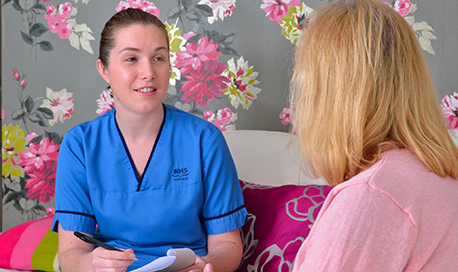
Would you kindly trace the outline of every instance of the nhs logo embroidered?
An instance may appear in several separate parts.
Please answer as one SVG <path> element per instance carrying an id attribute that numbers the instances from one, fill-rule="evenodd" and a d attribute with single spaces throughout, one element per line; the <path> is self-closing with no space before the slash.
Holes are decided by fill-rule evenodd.
<path id="1" fill-rule="evenodd" d="M 174 181 L 187 180 L 188 180 L 189 170 L 188 172 L 187 168 L 177 168 L 173 170 L 172 176 L 174 179 Z"/>

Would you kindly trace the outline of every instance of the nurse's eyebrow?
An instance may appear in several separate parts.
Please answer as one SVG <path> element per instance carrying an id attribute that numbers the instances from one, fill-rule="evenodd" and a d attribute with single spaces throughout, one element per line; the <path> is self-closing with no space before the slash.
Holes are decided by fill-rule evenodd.
<path id="1" fill-rule="evenodd" d="M 124 51 L 130 51 L 139 52 L 141 51 L 137 48 L 133 47 L 126 47 L 122 49 L 118 52 L 120 53 Z M 166 50 L 166 51 L 168 50 L 167 47 L 163 46 L 160 46 L 156 48 L 152 51 L 155 52 L 162 50 Z"/>

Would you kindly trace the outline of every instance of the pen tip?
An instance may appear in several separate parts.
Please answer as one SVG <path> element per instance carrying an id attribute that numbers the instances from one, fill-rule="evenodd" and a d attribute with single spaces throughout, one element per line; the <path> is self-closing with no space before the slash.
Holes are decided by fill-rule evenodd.
<path id="1" fill-rule="evenodd" d="M 132 259 L 135 261 L 140 261 L 135 257 Z"/>

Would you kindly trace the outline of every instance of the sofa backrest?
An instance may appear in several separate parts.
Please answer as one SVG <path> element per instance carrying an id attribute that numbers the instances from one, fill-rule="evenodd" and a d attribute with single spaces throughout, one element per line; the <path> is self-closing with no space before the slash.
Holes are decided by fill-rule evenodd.
<path id="1" fill-rule="evenodd" d="M 251 130 L 239 130 L 235 131 L 227 131 L 223 132 L 236 165 L 238 173 L 239 179 L 250 182 L 263 185 L 279 186 L 289 184 L 301 185 L 314 184 L 326 184 L 323 179 L 312 179 L 305 176 L 300 167 L 295 156 L 294 136 L 288 133 L 275 131 Z M 292 146 L 288 148 L 290 142 Z"/>
<path id="2" fill-rule="evenodd" d="M 295 155 L 295 150 L 294 136 L 288 133 L 275 131 L 251 130 L 238 130 L 236 131 L 227 131 L 223 132 L 236 165 L 239 177 L 242 180 L 263 185 L 279 186 L 289 184 L 303 185 L 312 184 L 323 185 L 327 183 L 322 179 L 312 179 L 308 177 L 302 172 Z M 458 130 L 449 130 L 451 136 L 458 147 Z M 291 144 L 290 148 L 287 147 Z"/>

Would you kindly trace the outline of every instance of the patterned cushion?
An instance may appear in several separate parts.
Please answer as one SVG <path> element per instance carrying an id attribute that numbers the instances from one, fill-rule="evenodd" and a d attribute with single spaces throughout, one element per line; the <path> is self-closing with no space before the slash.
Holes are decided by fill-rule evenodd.
<path id="1" fill-rule="evenodd" d="M 4 268 L 26 270 L 59 271 L 57 259 L 58 236 L 57 233 L 51 231 L 51 227 L 54 216 L 49 216 L 42 219 L 35 220 L 26 222 L 12 228 L 0 234 L 0 267 Z"/>
<path id="2" fill-rule="evenodd" d="M 304 186 L 288 185 L 277 187 L 263 186 L 248 182 L 240 181 L 243 193 L 245 204 L 249 214 L 249 220 L 242 229 L 242 237 L 244 244 L 244 256 L 243 261 L 238 271 L 258 272 L 267 271 L 279 271 L 284 272 L 292 270 L 296 253 L 308 234 L 326 197 L 332 188 L 326 185 L 308 185 Z"/>

